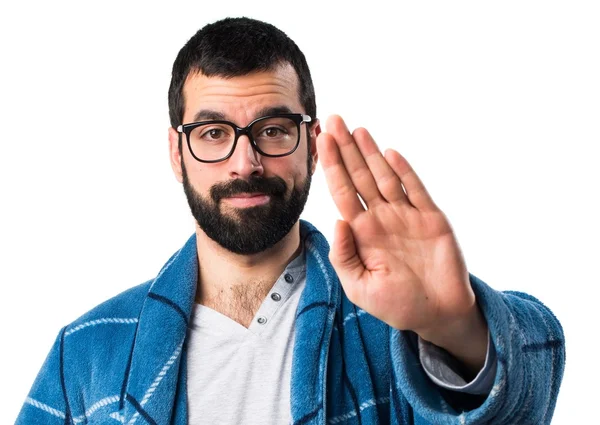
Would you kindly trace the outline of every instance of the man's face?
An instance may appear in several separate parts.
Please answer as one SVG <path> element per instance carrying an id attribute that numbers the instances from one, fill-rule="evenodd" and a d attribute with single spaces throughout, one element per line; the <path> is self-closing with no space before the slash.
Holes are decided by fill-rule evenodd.
<path id="1" fill-rule="evenodd" d="M 219 163 L 201 163 L 192 157 L 184 136 L 180 153 L 177 146 L 177 133 L 170 128 L 171 162 L 178 180 L 182 182 L 193 216 L 204 233 L 229 251 L 246 255 L 261 252 L 273 246 L 287 235 L 298 219 L 307 199 L 311 178 L 317 161 L 316 146 L 316 136 L 320 130 L 317 121 L 307 127 L 313 136 L 308 141 L 306 124 L 301 124 L 300 143 L 296 151 L 288 156 L 275 158 L 262 156 L 254 150 L 247 136 L 241 136 L 231 157 Z M 183 91 L 185 102 L 183 123 L 215 119 L 225 119 L 243 128 L 255 119 L 268 114 L 271 108 L 286 109 L 293 113 L 305 113 L 299 101 L 297 76 L 291 65 L 282 65 L 271 71 L 254 73 L 234 78 L 208 77 L 199 73 L 191 73 L 185 82 Z"/>

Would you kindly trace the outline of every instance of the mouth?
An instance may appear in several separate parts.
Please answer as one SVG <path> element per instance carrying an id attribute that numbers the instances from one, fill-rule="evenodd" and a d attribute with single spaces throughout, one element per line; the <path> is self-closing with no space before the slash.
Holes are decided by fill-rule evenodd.
<path id="1" fill-rule="evenodd" d="M 238 208 L 245 208 L 257 206 L 267 204 L 270 200 L 270 196 L 262 193 L 240 193 L 229 197 L 222 198 L 222 202 L 223 201 L 232 206 Z"/>

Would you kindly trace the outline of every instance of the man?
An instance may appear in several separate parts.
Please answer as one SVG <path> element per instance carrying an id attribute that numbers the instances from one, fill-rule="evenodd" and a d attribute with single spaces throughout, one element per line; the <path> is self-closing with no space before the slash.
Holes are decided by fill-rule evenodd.
<path id="1" fill-rule="evenodd" d="M 340 116 L 328 119 L 326 132 L 321 132 L 310 73 L 303 54 L 287 36 L 272 26 L 252 19 L 226 19 L 204 27 L 182 48 L 174 63 L 169 98 L 171 125 L 169 131 L 170 159 L 176 178 L 181 182 L 197 225 L 195 235 L 168 261 L 155 279 L 116 296 L 62 329 L 16 421 L 20 424 L 134 423 L 379 424 L 550 424 L 564 367 L 564 341 L 561 326 L 549 310 L 531 296 L 514 292 L 498 293 L 469 273 L 447 218 L 440 211 L 405 158 L 391 149 L 382 154 L 366 129 L 349 132 Z M 309 223 L 299 220 L 319 158 L 323 166 L 331 194 L 344 220 L 337 221 L 331 252 L 323 236 Z"/>

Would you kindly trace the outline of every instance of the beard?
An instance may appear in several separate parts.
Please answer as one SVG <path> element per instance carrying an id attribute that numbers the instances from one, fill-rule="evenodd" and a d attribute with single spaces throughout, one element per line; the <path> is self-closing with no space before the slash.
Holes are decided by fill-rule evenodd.
<path id="1" fill-rule="evenodd" d="M 209 198 L 204 197 L 193 188 L 188 178 L 185 167 L 182 160 L 183 186 L 192 214 L 199 226 L 207 236 L 229 251 L 239 254 L 246 255 L 255 254 L 271 248 L 287 235 L 299 218 L 306 204 L 311 182 L 310 167 L 302 186 L 295 188 L 287 195 L 287 187 L 284 180 L 278 176 L 267 178 L 260 176 L 253 176 L 248 180 L 236 179 L 226 182 L 214 184 L 209 191 Z M 228 214 L 221 212 L 221 199 L 241 193 L 258 193 L 270 196 L 269 202 L 263 205 L 244 208 L 238 208 Z"/>

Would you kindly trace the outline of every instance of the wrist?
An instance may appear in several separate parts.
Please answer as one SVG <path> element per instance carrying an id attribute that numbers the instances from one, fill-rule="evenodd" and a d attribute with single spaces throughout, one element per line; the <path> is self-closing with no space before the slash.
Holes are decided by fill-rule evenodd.
<path id="1" fill-rule="evenodd" d="M 447 321 L 431 331 L 423 332 L 417 332 L 420 338 L 433 344 L 445 350 L 457 360 L 461 363 L 468 376 L 464 377 L 469 379 L 474 378 L 484 365 L 488 347 L 488 326 L 476 302 L 470 311 L 464 316 L 453 321 Z"/>

